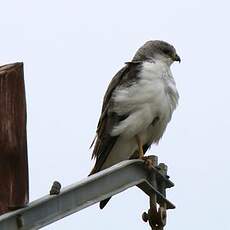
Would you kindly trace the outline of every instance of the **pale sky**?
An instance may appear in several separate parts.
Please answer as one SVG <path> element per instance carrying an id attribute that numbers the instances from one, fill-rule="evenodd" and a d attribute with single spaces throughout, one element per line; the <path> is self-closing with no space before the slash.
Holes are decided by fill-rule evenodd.
<path id="1" fill-rule="evenodd" d="M 101 108 L 102 98 L 109 82 L 115 73 L 122 67 L 124 62 L 131 60 L 136 50 L 147 40 L 159 39 L 167 41 L 174 45 L 182 60 L 181 64 L 173 64 L 172 70 L 180 95 L 179 105 L 159 145 L 154 147 L 147 153 L 158 155 L 159 161 L 168 164 L 170 177 L 176 186 L 168 191 L 168 197 L 178 208 L 168 212 L 168 221 L 166 230 L 184 229 L 188 230 L 201 229 L 230 229 L 228 208 L 230 188 L 228 182 L 230 174 L 229 164 L 230 94 L 230 77 L 228 73 L 230 48 L 229 15 L 230 1 L 195 0 L 191 1 L 176 0 L 172 1 L 137 1 L 133 0 L 99 1 L 52 0 L 48 1 L 10 0 L 1 3 L 0 26 L 1 30 L 0 43 L 0 65 L 18 61 L 24 61 L 28 119 L 28 144 L 30 183 L 30 201 L 34 200 L 48 193 L 53 180 L 58 180 L 65 186 L 85 178 L 95 162 L 90 161 L 91 153 L 88 149 L 94 135 Z M 136 187 L 114 197 L 104 210 L 100 210 L 97 204 L 44 228 L 45 230 L 104 229 L 116 230 L 121 229 L 150 229 L 141 219 L 141 214 L 148 209 L 148 197 Z"/>

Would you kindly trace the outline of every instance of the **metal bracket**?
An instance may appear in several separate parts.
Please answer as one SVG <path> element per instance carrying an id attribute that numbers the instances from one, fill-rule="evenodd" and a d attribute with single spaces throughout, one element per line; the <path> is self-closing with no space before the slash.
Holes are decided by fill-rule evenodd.
<path id="1" fill-rule="evenodd" d="M 167 213 L 167 209 L 171 209 L 176 207 L 168 207 L 166 201 L 166 188 L 172 187 L 173 185 L 172 183 L 171 186 L 170 186 L 165 183 L 169 178 L 167 174 L 167 165 L 160 163 L 158 166 L 158 160 L 156 156 L 150 156 L 153 161 L 154 169 L 158 171 L 158 174 L 151 174 L 153 182 L 154 180 L 155 182 L 155 187 L 156 185 L 158 191 L 162 194 L 164 198 L 162 199 L 158 199 L 157 197 L 157 193 L 154 193 L 149 196 L 150 200 L 150 207 L 148 211 L 149 212 L 145 212 L 142 214 L 142 218 L 144 222 L 149 222 L 149 224 L 152 230 L 163 230 L 164 226 L 166 225 Z"/>
<path id="2" fill-rule="evenodd" d="M 60 190 L 60 184 L 55 182 L 50 194 L 32 202 L 26 207 L 15 211 L 9 212 L 0 216 L 0 230 L 19 230 L 39 229 L 66 216 L 78 211 L 119 193 L 133 186 L 137 186 L 145 192 L 150 198 L 150 209 L 147 215 L 150 226 L 154 229 L 158 229 L 155 227 L 163 226 L 165 222 L 165 210 L 175 208 L 175 206 L 165 198 L 165 188 L 169 188 L 173 186 L 173 184 L 161 171 L 161 164 L 148 170 L 145 164 L 142 160 L 128 160 L 120 163 L 91 176 L 81 181 Z"/>

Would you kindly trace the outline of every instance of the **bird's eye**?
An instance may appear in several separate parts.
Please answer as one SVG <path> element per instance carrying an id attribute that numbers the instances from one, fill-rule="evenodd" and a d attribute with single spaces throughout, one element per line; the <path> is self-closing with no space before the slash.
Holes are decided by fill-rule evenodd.
<path id="1" fill-rule="evenodd" d="M 162 52 L 168 55 L 171 53 L 171 50 L 167 48 L 165 48 L 161 51 L 164 51 Z"/>

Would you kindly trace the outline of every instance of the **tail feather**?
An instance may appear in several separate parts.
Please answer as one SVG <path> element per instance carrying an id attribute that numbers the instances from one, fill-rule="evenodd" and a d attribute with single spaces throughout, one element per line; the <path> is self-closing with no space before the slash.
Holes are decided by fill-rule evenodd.
<path id="1" fill-rule="evenodd" d="M 112 197 L 110 197 L 106 199 L 101 201 L 99 206 L 101 210 L 102 209 L 103 209 Z"/>

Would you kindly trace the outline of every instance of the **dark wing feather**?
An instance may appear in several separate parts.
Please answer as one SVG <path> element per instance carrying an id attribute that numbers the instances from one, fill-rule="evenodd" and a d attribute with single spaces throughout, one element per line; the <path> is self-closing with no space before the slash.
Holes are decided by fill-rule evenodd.
<path id="1" fill-rule="evenodd" d="M 95 145 L 93 153 L 94 156 L 96 156 L 96 162 L 94 167 L 90 174 L 91 175 L 99 171 L 107 158 L 114 145 L 116 141 L 119 136 L 111 136 L 110 133 L 114 126 L 120 121 L 124 119 L 122 115 L 122 117 L 117 115 L 116 113 L 113 113 L 109 114 L 105 117 L 99 130 L 98 131 L 98 136 Z"/>
<path id="2" fill-rule="evenodd" d="M 101 115 L 98 123 L 97 130 L 97 134 L 96 141 L 93 152 L 92 158 L 96 158 L 96 162 L 94 167 L 90 174 L 91 175 L 99 171 L 103 165 L 112 149 L 116 141 L 119 136 L 111 136 L 110 133 L 114 126 L 118 124 L 121 120 L 125 119 L 129 115 L 120 116 L 110 110 L 113 105 L 113 100 L 112 95 L 115 89 L 122 84 L 129 84 L 135 79 L 137 75 L 137 71 L 139 70 L 138 65 L 140 63 L 129 63 L 118 72 L 111 81 L 104 97 Z"/>

